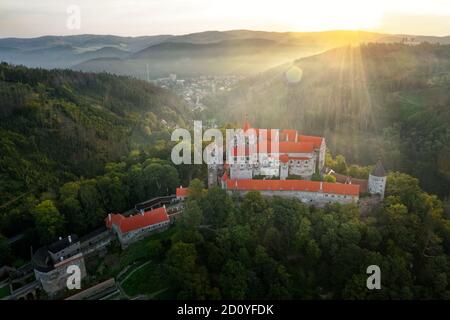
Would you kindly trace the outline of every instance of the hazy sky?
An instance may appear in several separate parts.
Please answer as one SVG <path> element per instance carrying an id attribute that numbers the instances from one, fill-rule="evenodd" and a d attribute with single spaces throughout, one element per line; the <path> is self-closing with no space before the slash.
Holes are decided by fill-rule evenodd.
<path id="1" fill-rule="evenodd" d="M 404 33 L 428 35 L 450 35 L 450 0 L 269 0 L 112 0 L 40 0 L 34 1 L 0 0 L 0 37 L 31 37 L 45 35 L 64 35 L 85 33 L 127 35 L 181 34 L 209 30 L 251 29 L 273 31 L 316 31 L 336 29 L 360 29 L 394 33 Z M 67 27 L 68 14 L 66 9 L 75 4 L 80 10 L 80 29 L 71 29 Z"/>

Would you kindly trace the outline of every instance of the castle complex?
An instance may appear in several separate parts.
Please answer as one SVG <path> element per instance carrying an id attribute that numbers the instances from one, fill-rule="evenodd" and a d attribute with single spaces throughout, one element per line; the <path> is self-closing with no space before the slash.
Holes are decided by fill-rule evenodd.
<path id="1" fill-rule="evenodd" d="M 280 180 L 284 180 L 290 176 L 297 176 L 297 178 L 309 180 L 315 172 L 320 172 L 324 169 L 326 146 L 324 137 L 300 135 L 296 130 L 265 130 L 252 128 L 246 120 L 243 127 L 243 139 L 237 136 L 234 137 L 234 141 L 228 151 L 228 158 L 233 160 L 230 164 L 230 179 L 252 179 L 259 176 L 269 176 L 272 178 L 278 177 Z"/>

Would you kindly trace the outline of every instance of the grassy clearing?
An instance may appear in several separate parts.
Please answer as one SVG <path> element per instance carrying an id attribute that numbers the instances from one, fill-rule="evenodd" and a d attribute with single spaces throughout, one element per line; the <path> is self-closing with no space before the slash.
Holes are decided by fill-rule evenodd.
<path id="1" fill-rule="evenodd" d="M 166 288 L 167 286 L 167 277 L 159 264 L 149 263 L 143 267 L 132 274 L 122 285 L 123 290 L 130 296 L 135 296 L 141 294 L 149 295 L 156 292 Z"/>
<path id="2" fill-rule="evenodd" d="M 4 285 L 6 286 L 0 287 L 0 299 L 1 299 L 10 295 L 9 285 Z"/>

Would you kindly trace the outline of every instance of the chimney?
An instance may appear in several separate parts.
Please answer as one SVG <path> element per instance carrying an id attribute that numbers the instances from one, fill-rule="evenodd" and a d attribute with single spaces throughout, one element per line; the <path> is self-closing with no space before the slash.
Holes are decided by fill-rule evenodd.
<path id="1" fill-rule="evenodd" d="M 68 239 L 69 243 L 72 243 L 72 239 L 70 235 L 69 234 Z"/>
<path id="2" fill-rule="evenodd" d="M 298 142 L 298 131 L 296 131 L 295 137 L 295 141 Z"/>
<path id="3" fill-rule="evenodd" d="M 111 221 L 111 214 L 108 214 L 108 220 Z"/>
<path id="4" fill-rule="evenodd" d="M 144 211 L 145 210 L 141 209 L 140 210 L 141 215 L 144 215 Z"/>

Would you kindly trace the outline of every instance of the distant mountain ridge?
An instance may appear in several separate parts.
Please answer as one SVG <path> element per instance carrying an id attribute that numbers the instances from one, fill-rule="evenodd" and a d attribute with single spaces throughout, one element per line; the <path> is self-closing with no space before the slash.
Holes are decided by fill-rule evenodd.
<path id="1" fill-rule="evenodd" d="M 72 68 L 76 70 L 100 72 L 105 71 L 119 74 L 130 75 L 143 79 L 147 78 L 146 70 L 149 65 L 150 78 L 157 78 L 173 72 L 185 76 L 194 76 L 202 74 L 218 75 L 232 73 L 251 75 L 297 58 L 322 52 L 336 47 L 367 42 L 390 42 L 409 41 L 439 43 L 445 44 L 450 43 L 450 37 L 437 37 L 381 34 L 372 32 L 358 31 L 289 32 L 273 32 L 246 30 L 232 30 L 228 31 L 208 31 L 182 35 L 165 35 L 130 37 L 125 37 L 110 35 L 96 35 L 88 34 L 68 36 L 45 36 L 34 38 L 0 38 L 0 61 L 32 67 L 55 68 Z M 111 65 L 111 59 L 118 58 L 115 63 Z"/>

